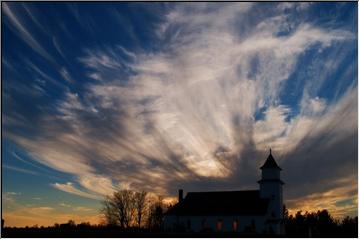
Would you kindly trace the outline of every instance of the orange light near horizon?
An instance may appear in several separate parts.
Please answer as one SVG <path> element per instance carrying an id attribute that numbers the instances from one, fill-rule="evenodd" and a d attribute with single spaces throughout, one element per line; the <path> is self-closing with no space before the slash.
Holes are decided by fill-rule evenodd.
<path id="1" fill-rule="evenodd" d="M 35 225 L 47 227 L 48 226 L 52 226 L 56 223 L 66 223 L 70 220 L 77 222 L 75 223 L 88 222 L 91 224 L 101 224 L 101 215 L 85 215 L 83 216 L 71 214 L 52 213 L 48 216 L 38 215 L 31 215 L 23 214 L 20 212 L 13 212 L 7 213 L 5 212 L 3 216 L 4 221 L 4 226 L 9 227 L 24 227 L 28 226 L 30 227 Z"/>

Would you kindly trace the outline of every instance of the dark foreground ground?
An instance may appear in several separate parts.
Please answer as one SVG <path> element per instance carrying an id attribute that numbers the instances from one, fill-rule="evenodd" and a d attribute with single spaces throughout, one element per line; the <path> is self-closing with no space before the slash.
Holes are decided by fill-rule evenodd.
<path id="1" fill-rule="evenodd" d="M 105 228 L 86 228 L 82 229 L 76 228 L 71 229 L 37 228 L 2 228 L 1 237 L 16 238 L 65 238 L 69 237 L 90 238 L 120 238 L 124 237 L 131 238 L 166 238 L 174 237 L 189 238 L 187 237 L 196 238 L 211 238 L 215 237 L 230 238 L 238 238 L 245 237 L 250 238 L 254 237 L 259 238 L 276 237 L 350 237 L 354 238 L 358 237 L 356 233 L 343 233 L 345 232 L 334 233 L 312 234 L 309 236 L 309 233 L 295 234 L 287 234 L 284 236 L 268 235 L 252 233 L 216 232 L 204 232 L 200 233 L 188 232 L 174 232 L 152 231 L 145 230 L 141 231 L 137 230 L 131 231 L 126 231 L 119 229 Z"/>

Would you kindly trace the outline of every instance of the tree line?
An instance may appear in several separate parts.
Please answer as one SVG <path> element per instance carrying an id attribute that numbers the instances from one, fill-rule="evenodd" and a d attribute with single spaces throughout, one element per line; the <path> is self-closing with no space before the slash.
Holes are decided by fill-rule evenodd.
<path id="1" fill-rule="evenodd" d="M 284 220 L 286 236 L 293 237 L 358 237 L 358 217 L 351 217 L 347 216 L 341 220 L 333 218 L 329 212 L 325 209 L 312 212 L 304 212 L 300 210 L 294 215 L 290 215 L 288 211 L 285 208 L 284 215 Z"/>
<path id="2" fill-rule="evenodd" d="M 45 227 L 35 225 L 31 227 L 19 228 L 2 226 L 2 236 L 7 237 L 114 237 L 152 237 L 157 236 L 161 237 L 166 236 L 170 237 L 183 236 L 202 236 L 203 233 L 177 232 L 168 232 L 164 231 L 163 227 L 165 212 L 173 206 L 164 203 L 162 198 L 143 191 L 139 192 L 130 190 L 124 190 L 115 192 L 111 195 L 106 196 L 102 203 L 101 212 L 103 217 L 101 224 L 93 225 L 87 222 L 77 224 L 72 220 L 62 224 L 55 223 L 53 226 Z M 335 219 L 331 215 L 326 209 L 313 212 L 305 212 L 299 211 L 291 216 L 285 207 L 284 212 L 284 221 L 286 237 L 358 237 L 358 217 L 350 217 L 348 216 L 341 220 Z M 222 233 L 212 232 L 207 235 L 202 237 L 221 236 L 227 236 L 240 237 L 242 233 Z M 246 237 L 251 237 L 262 236 L 258 234 L 254 234 Z"/>

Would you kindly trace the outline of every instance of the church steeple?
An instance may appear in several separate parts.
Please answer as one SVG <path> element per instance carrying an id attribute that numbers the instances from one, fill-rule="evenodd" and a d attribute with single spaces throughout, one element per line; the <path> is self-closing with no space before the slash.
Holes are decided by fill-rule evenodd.
<path id="1" fill-rule="evenodd" d="M 268 209 L 271 220 L 275 224 L 271 226 L 279 233 L 283 232 L 283 189 L 284 182 L 281 180 L 280 175 L 281 168 L 277 164 L 274 158 L 270 148 L 270 152 L 265 162 L 261 167 L 262 173 L 262 178 L 258 182 L 260 186 L 260 197 L 263 198 L 269 199 L 270 201 Z"/>
<path id="2" fill-rule="evenodd" d="M 275 160 L 272 155 L 271 151 L 271 147 L 270 150 L 270 152 L 268 157 L 265 162 L 260 168 L 261 169 L 265 169 L 276 168 L 280 170 L 282 170 L 277 164 Z"/>

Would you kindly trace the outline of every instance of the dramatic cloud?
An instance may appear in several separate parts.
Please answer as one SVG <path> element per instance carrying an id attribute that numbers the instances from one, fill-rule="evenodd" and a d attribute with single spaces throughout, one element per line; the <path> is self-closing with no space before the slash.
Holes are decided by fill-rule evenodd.
<path id="1" fill-rule="evenodd" d="M 129 188 L 148 191 L 167 196 L 174 196 L 177 188 L 182 187 L 187 191 L 255 188 L 260 173 L 258 167 L 266 158 L 269 147 L 273 149 L 275 158 L 284 170 L 286 204 L 292 209 L 328 208 L 338 216 L 355 213 L 357 201 L 357 86 L 353 67 L 336 79 L 338 92 L 331 98 L 321 93 L 328 83 L 328 74 L 334 73 L 350 55 L 354 48 L 343 49 L 344 45 L 356 43 L 356 34 L 337 25 L 326 28 L 302 18 L 292 22 L 292 14 L 307 10 L 312 5 L 280 4 L 267 12 L 257 4 L 245 3 L 188 4 L 177 4 L 167 9 L 163 19 L 153 31 L 159 46 L 154 50 L 133 50 L 116 44 L 83 49 L 83 53 L 77 57 L 78 63 L 86 70 L 87 81 L 82 83 L 80 88 L 67 88 L 56 102 L 51 112 L 40 114 L 35 134 L 29 136 L 6 131 L 6 137 L 23 147 L 34 159 L 51 168 L 73 175 L 76 182 L 55 182 L 52 186 L 63 191 L 91 199 L 99 199 L 117 189 Z M 42 49 L 6 6 L 6 13 L 32 47 L 42 54 Z M 60 75 L 70 83 L 75 83 L 80 80 L 70 75 L 66 68 L 61 68 Z M 84 28 L 91 28 L 80 15 L 77 8 L 71 10 Z M 57 38 L 51 38 L 58 52 L 65 59 Z M 35 71 L 47 78 L 46 74 L 32 65 Z M 287 102 L 296 95 L 296 102 Z M 86 212 L 86 208 L 77 210 Z"/>

